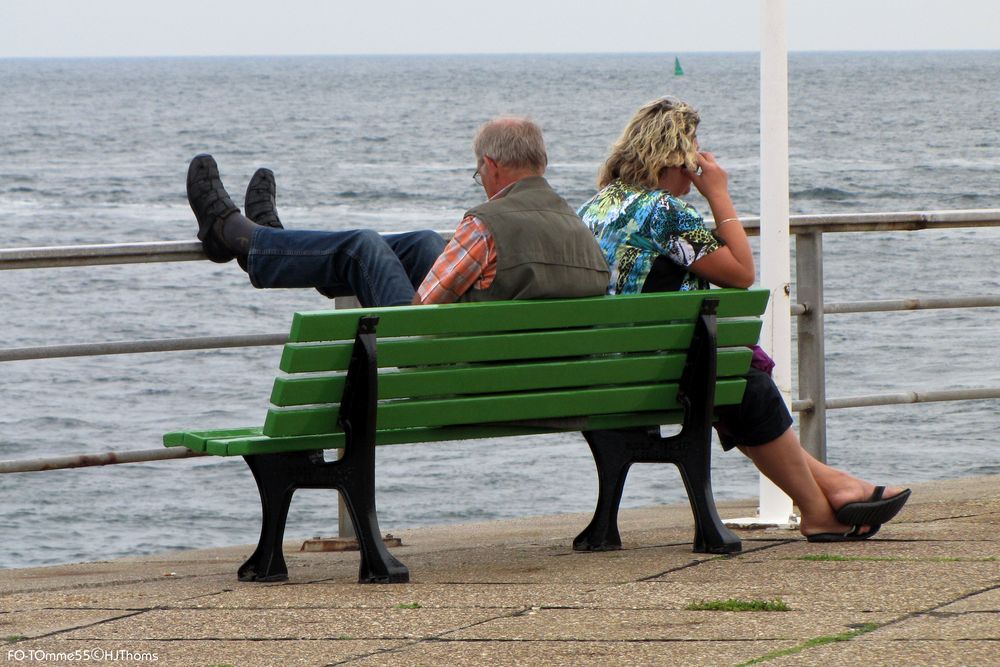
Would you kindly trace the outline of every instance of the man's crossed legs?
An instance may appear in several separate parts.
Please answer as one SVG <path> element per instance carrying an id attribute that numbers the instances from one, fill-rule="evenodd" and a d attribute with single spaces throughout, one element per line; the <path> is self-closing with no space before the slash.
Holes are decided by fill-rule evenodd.
<path id="1" fill-rule="evenodd" d="M 225 190 L 214 159 L 208 155 L 198 155 L 190 164 L 187 184 L 188 198 L 199 224 L 199 237 L 209 258 L 217 262 L 225 262 L 236 257 L 256 288 L 289 288 L 312 287 L 328 297 L 355 295 L 363 307 L 406 305 L 412 303 L 415 292 L 444 248 L 445 240 L 432 230 L 383 235 L 369 230 L 325 231 L 286 230 L 281 225 L 275 209 L 273 174 L 267 170 L 259 170 L 251 180 L 246 197 L 247 211 L 253 218 L 242 215 Z"/>

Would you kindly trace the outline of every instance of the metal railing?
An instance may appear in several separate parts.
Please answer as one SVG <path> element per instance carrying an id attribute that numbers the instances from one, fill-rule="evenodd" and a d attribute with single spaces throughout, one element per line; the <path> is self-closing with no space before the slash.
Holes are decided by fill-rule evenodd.
<path id="1" fill-rule="evenodd" d="M 845 232 L 897 232 L 957 228 L 1000 227 L 1000 209 L 975 210 L 791 216 L 790 231 L 796 238 L 796 301 L 791 308 L 791 315 L 797 318 L 798 396 L 792 403 L 793 410 L 799 413 L 799 434 L 804 446 L 823 461 L 826 454 L 826 410 L 914 403 L 1000 398 L 1000 387 L 951 390 L 908 391 L 862 396 L 827 398 L 826 393 L 824 319 L 826 315 L 949 308 L 1000 307 L 1000 297 L 990 295 L 947 298 L 882 300 L 825 304 L 823 289 L 823 234 Z M 198 241 L 163 242 L 0 249 L 0 271 L 7 270 L 206 260 Z M 0 363 L 33 359 L 282 345 L 288 336 L 282 333 L 127 341 L 114 341 L 0 349 Z M 179 458 L 199 455 L 185 450 L 161 448 L 0 462 L 0 473 L 21 472 Z M 749 235 L 759 234 L 759 218 L 746 218 L 743 223 Z"/>

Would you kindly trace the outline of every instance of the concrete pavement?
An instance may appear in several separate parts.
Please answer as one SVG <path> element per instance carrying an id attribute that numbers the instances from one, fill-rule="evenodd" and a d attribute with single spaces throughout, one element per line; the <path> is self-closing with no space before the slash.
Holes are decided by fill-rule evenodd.
<path id="1" fill-rule="evenodd" d="M 357 585 L 358 552 L 302 553 L 298 541 L 285 544 L 291 581 L 275 584 L 241 584 L 234 571 L 252 549 L 248 546 L 171 553 L 122 560 L 0 572 L 0 665 L 101 663 L 125 665 L 540 665 L 1000 665 L 1000 477 L 980 477 L 918 485 L 902 514 L 867 543 L 809 544 L 794 531 L 743 530 L 744 552 L 729 558 L 691 553 L 692 521 L 687 505 L 623 511 L 621 527 L 625 548 L 618 552 L 574 553 L 570 542 L 590 516 L 570 515 L 392 532 L 404 542 L 392 552 L 411 569 L 411 583 L 403 585 Z M 783 603 L 787 611 L 696 610 L 697 606 L 730 600 L 739 603 Z M 720 503 L 722 516 L 752 515 L 753 504 Z"/>

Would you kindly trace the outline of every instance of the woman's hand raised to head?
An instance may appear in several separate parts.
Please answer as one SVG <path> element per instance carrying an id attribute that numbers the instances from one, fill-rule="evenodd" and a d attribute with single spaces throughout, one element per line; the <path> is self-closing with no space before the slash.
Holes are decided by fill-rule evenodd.
<path id="1" fill-rule="evenodd" d="M 698 152 L 698 173 L 689 172 L 689 176 L 693 184 L 702 195 L 711 205 L 714 197 L 729 197 L 728 186 L 728 174 L 716 160 L 714 155 L 709 152 Z"/>
<path id="2" fill-rule="evenodd" d="M 745 232 L 739 221 L 728 190 L 728 175 L 710 152 L 699 152 L 698 164 L 701 174 L 688 172 L 692 183 L 708 202 L 716 222 L 725 224 L 717 224 L 716 235 L 726 243 L 723 247 L 691 264 L 691 270 L 696 274 L 721 287 L 749 287 L 755 281 L 755 269 L 752 252 Z"/>

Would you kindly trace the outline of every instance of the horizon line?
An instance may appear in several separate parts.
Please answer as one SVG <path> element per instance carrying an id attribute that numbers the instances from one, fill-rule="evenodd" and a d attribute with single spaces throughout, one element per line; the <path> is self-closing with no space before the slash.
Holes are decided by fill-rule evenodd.
<path id="1" fill-rule="evenodd" d="M 738 49 L 734 50 L 662 51 L 606 51 L 596 52 L 574 51 L 472 52 L 381 52 L 347 53 L 304 52 L 274 53 L 238 53 L 220 54 L 216 53 L 184 54 L 155 53 L 151 54 L 68 54 L 34 55 L 0 54 L 0 60 L 140 59 L 151 58 L 248 58 L 265 57 L 286 58 L 309 57 L 443 57 L 558 56 L 680 56 L 760 54 L 758 49 Z M 996 48 L 941 47 L 904 49 L 892 48 L 836 49 L 789 49 L 788 54 L 832 54 L 849 53 L 853 54 L 930 53 L 948 52 L 952 53 L 993 52 L 1000 50 Z"/>

